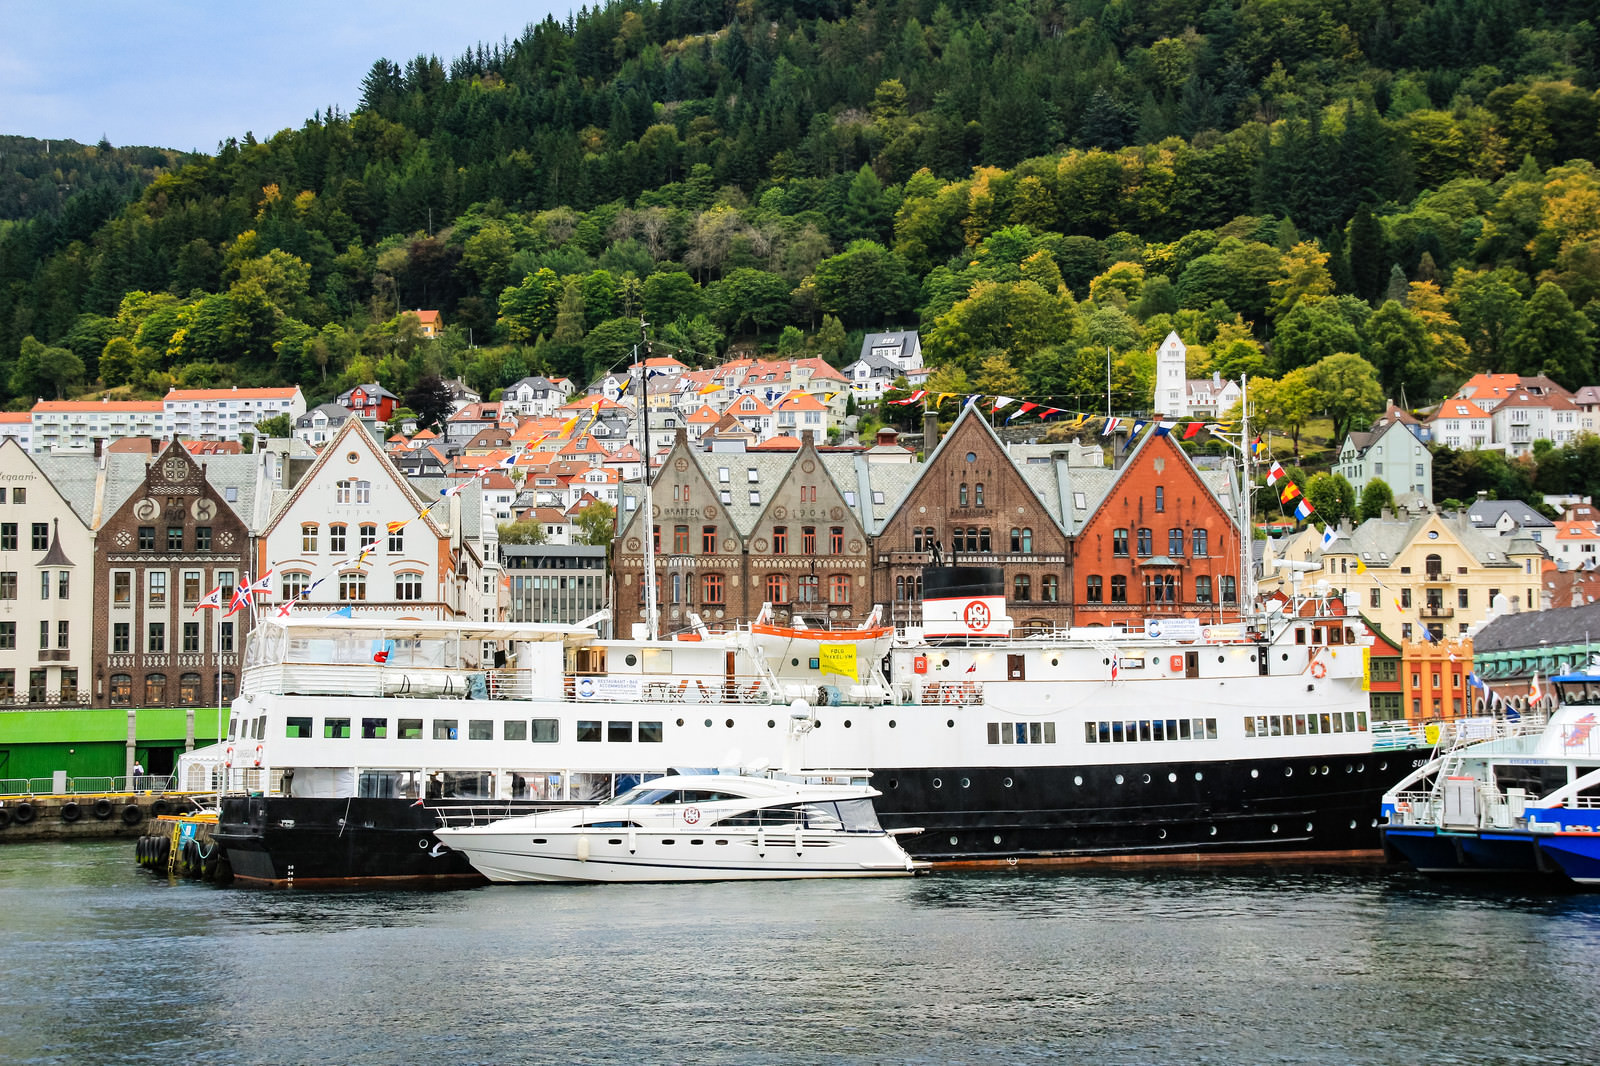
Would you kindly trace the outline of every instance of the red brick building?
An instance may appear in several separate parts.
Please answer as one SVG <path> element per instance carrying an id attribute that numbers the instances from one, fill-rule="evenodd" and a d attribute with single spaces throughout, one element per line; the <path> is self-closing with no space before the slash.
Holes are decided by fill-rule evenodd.
<path id="1" fill-rule="evenodd" d="M 1074 540 L 1074 625 L 1140 625 L 1146 617 L 1188 617 L 1217 622 L 1238 620 L 1240 543 L 1232 513 L 1234 488 L 1226 474 L 1200 472 L 1170 435 L 1151 435 L 1138 443 Z"/>

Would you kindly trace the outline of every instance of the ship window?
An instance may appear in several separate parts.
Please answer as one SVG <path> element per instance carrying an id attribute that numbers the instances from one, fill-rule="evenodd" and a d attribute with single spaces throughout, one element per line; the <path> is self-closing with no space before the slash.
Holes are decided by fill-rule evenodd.
<path id="1" fill-rule="evenodd" d="M 397 734 L 399 739 L 421 739 L 423 735 L 423 724 L 422 719 L 412 718 L 400 718 L 398 722 Z"/>
<path id="2" fill-rule="evenodd" d="M 559 719 L 533 719 L 530 724 L 530 740 L 534 743 L 557 743 L 559 738 Z"/>
<path id="3" fill-rule="evenodd" d="M 1124 738 L 1123 723 L 1119 721 L 1111 722 L 1111 736 L 1112 742 L 1118 743 L 1123 742 Z"/>
<path id="4" fill-rule="evenodd" d="M 435 719 L 433 723 L 433 740 L 455 740 L 458 736 L 458 721 L 454 719 Z"/>
<path id="5" fill-rule="evenodd" d="M 312 734 L 312 717 L 291 716 L 286 719 L 286 738 L 310 738 Z"/>
<path id="6" fill-rule="evenodd" d="M 991 722 L 987 724 L 987 742 L 990 744 L 996 744 L 1000 743 L 998 723 Z"/>
<path id="7" fill-rule="evenodd" d="M 384 718 L 362 718 L 362 739 L 386 739 L 388 735 L 388 720 Z"/>
<path id="8" fill-rule="evenodd" d="M 633 724 L 629 721 L 607 721 L 607 741 L 611 743 L 628 743 L 633 741 Z"/>
<path id="9" fill-rule="evenodd" d="M 1085 722 L 1085 739 L 1086 743 L 1095 743 L 1097 731 L 1095 722 Z"/>
<path id="10" fill-rule="evenodd" d="M 596 720 L 579 720 L 577 724 L 577 742 L 600 742 L 602 735 L 600 722 Z"/>
<path id="11" fill-rule="evenodd" d="M 1255 720 L 1253 716 L 1244 716 L 1244 735 L 1248 738 L 1253 738 L 1255 735 Z"/>
<path id="12" fill-rule="evenodd" d="M 663 723 L 658 721 L 640 721 L 638 725 L 638 742 L 643 743 L 662 743 L 664 736 Z"/>
<path id="13" fill-rule="evenodd" d="M 503 724 L 503 739 L 507 741 L 523 741 L 527 739 L 527 722 L 520 720 L 505 720 Z"/>
<path id="14" fill-rule="evenodd" d="M 1191 721 L 1188 719 L 1180 719 L 1178 722 L 1178 734 L 1180 739 L 1187 740 L 1192 738 L 1191 727 Z"/>
<path id="15" fill-rule="evenodd" d="M 330 717 L 324 719 L 324 739 L 348 739 L 351 735 L 351 718 L 336 718 Z"/>
<path id="16" fill-rule="evenodd" d="M 1106 722 L 1098 722 L 1098 743 L 1109 743 L 1111 738 L 1110 731 L 1110 724 Z"/>
<path id="17" fill-rule="evenodd" d="M 469 720 L 469 740 L 493 740 L 493 720 Z"/>

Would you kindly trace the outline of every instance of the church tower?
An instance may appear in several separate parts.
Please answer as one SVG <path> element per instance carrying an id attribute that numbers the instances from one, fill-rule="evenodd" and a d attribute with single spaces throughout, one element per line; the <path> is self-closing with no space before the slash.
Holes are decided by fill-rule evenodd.
<path id="1" fill-rule="evenodd" d="M 1163 418 L 1181 418 L 1188 414 L 1186 399 L 1186 382 L 1187 378 L 1186 347 L 1175 331 L 1169 333 L 1158 350 L 1157 357 L 1154 394 L 1152 410 Z"/>

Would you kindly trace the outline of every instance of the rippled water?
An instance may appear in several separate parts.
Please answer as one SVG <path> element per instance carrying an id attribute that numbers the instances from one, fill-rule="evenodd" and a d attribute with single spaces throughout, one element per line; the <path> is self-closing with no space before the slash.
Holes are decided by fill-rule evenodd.
<path id="1" fill-rule="evenodd" d="M 500 886 L 436 893 L 266 892 L 157 881 L 134 864 L 131 842 L 0 847 L 0 1062 L 11 1063 L 610 1063 L 986 1063 L 1036 1062 L 1375 1063 L 1595 1062 L 1599 1030 L 1600 896 L 1523 894 L 1480 886 L 1447 888 L 1406 875 L 1365 873 L 940 874 L 909 880 L 689 886 Z"/>

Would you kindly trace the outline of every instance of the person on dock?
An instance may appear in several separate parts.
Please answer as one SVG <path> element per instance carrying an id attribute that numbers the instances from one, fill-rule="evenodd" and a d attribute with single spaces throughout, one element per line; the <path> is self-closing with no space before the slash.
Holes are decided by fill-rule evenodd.
<path id="1" fill-rule="evenodd" d="M 145 776 L 145 769 L 139 761 L 135 760 L 132 770 L 133 777 L 129 787 L 136 789 L 140 787 L 140 780 Z"/>

